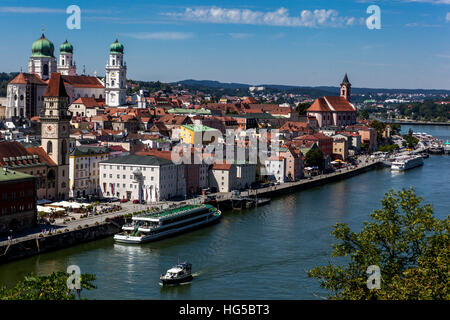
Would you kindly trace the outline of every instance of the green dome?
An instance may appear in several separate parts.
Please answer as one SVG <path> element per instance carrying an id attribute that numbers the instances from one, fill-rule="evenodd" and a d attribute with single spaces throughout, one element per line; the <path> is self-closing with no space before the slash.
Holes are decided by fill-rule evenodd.
<path id="1" fill-rule="evenodd" d="M 123 55 L 124 47 L 116 38 L 116 40 L 115 42 L 111 44 L 110 49 L 110 53 L 115 54 L 119 53 Z"/>
<path id="2" fill-rule="evenodd" d="M 62 45 L 61 43 L 60 49 L 60 53 L 68 53 L 72 54 L 73 52 L 73 46 L 66 40 Z"/>
<path id="3" fill-rule="evenodd" d="M 32 57 L 54 57 L 54 47 L 53 43 L 46 38 L 45 37 L 43 33 L 41 37 L 33 43 L 32 48 Z"/>

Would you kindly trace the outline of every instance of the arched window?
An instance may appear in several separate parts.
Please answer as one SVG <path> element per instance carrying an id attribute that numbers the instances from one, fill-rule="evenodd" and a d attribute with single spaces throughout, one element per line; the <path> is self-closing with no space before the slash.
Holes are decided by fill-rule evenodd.
<path id="1" fill-rule="evenodd" d="M 48 141 L 47 146 L 47 152 L 48 154 L 52 154 L 52 142 L 50 141 Z"/>
<path id="2" fill-rule="evenodd" d="M 99 96 L 99 99 L 102 99 L 103 98 L 101 93 Z"/>
<path id="3" fill-rule="evenodd" d="M 49 68 L 48 70 L 48 65 L 46 64 L 44 64 L 43 69 L 43 74 L 44 76 L 48 76 Z"/>

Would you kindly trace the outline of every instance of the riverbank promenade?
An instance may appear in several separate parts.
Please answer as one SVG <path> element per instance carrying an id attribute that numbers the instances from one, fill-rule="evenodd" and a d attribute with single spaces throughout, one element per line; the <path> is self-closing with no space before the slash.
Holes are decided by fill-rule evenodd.
<path id="1" fill-rule="evenodd" d="M 55 236 L 61 234 L 85 229 L 104 224 L 109 224 L 114 223 L 109 220 L 149 208 L 153 208 L 164 209 L 177 204 L 185 203 L 190 204 L 201 203 L 205 201 L 205 197 L 200 196 L 195 198 L 182 201 L 170 201 L 156 204 L 148 205 L 127 203 L 121 204 L 122 209 L 115 212 L 89 216 L 68 221 L 64 221 L 64 219 L 57 219 L 54 224 L 36 228 L 13 238 L 12 240 L 6 240 L 0 241 L 0 248 L 6 248 L 21 242 Z M 288 182 L 263 188 L 243 191 L 239 195 L 248 197 L 263 196 L 270 197 L 279 194 L 285 194 L 334 181 L 340 179 L 344 179 L 370 170 L 382 165 L 382 159 L 372 159 L 367 156 L 362 156 L 358 165 L 340 169 L 334 172 L 310 177 L 293 182 Z M 233 197 L 233 192 L 226 193 L 215 193 L 216 198 L 219 206 L 227 202 L 230 202 Z M 0 256 L 8 253 L 0 251 Z"/>

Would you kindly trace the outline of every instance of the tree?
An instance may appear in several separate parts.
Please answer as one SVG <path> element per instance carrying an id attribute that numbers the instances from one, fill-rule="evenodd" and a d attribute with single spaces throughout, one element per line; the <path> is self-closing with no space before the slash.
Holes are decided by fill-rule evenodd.
<path id="1" fill-rule="evenodd" d="M 365 120 L 368 120 L 370 117 L 369 112 L 367 110 L 363 110 L 360 115 L 361 115 L 361 118 Z"/>
<path id="2" fill-rule="evenodd" d="M 31 274 L 27 275 L 24 280 L 20 281 L 13 287 L 9 289 L 4 286 L 0 286 L 0 300 L 72 300 L 76 299 L 76 293 L 68 289 L 67 282 L 69 275 L 64 272 L 55 272 L 51 274 L 43 276 L 39 276 Z M 84 289 L 89 290 L 96 289 L 96 286 L 92 282 L 96 279 L 95 275 L 89 274 L 81 274 L 81 290 Z"/>
<path id="3" fill-rule="evenodd" d="M 377 132 L 377 141 L 379 142 L 383 140 L 383 134 L 386 128 L 386 123 L 379 121 L 374 119 L 370 124 L 370 127 L 374 128 Z"/>
<path id="4" fill-rule="evenodd" d="M 315 147 L 317 148 L 313 148 L 308 151 L 305 156 L 305 162 L 306 166 L 316 166 L 320 168 L 321 169 L 323 169 L 323 164 L 324 160 L 322 151 L 319 148 Z"/>
<path id="5" fill-rule="evenodd" d="M 318 278 L 322 287 L 328 289 L 331 293 L 328 298 L 338 299 L 450 299 L 450 292 L 448 268 L 450 264 L 450 240 L 449 236 L 450 222 L 449 217 L 442 220 L 433 217 L 433 207 L 429 204 L 421 205 L 423 199 L 415 194 L 414 188 L 401 190 L 397 192 L 390 190 L 381 201 L 383 208 L 373 211 L 370 215 L 372 221 L 364 223 L 363 229 L 358 233 L 352 232 L 346 224 L 336 224 L 332 233 L 339 242 L 333 245 L 333 257 L 345 257 L 348 263 L 340 266 L 331 264 L 314 268 L 309 271 L 308 276 Z M 367 268 L 372 265 L 377 265 L 381 271 L 381 288 L 369 290 L 367 284 L 368 277 Z"/>
<path id="6" fill-rule="evenodd" d="M 299 103 L 296 108 L 296 111 L 301 115 L 306 115 L 307 113 L 307 109 L 312 105 L 309 103 Z"/>
<path id="7" fill-rule="evenodd" d="M 391 132 L 393 135 L 397 135 L 400 134 L 401 129 L 401 125 L 399 124 L 394 123 L 390 124 L 391 128 Z"/>

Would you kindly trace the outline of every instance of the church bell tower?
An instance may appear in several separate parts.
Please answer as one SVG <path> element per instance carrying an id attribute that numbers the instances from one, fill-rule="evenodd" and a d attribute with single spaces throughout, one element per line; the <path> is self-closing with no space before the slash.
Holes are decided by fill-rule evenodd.
<path id="1" fill-rule="evenodd" d="M 347 72 L 341 84 L 340 95 L 340 96 L 345 97 L 350 103 L 351 91 L 351 84 L 348 79 Z"/>

